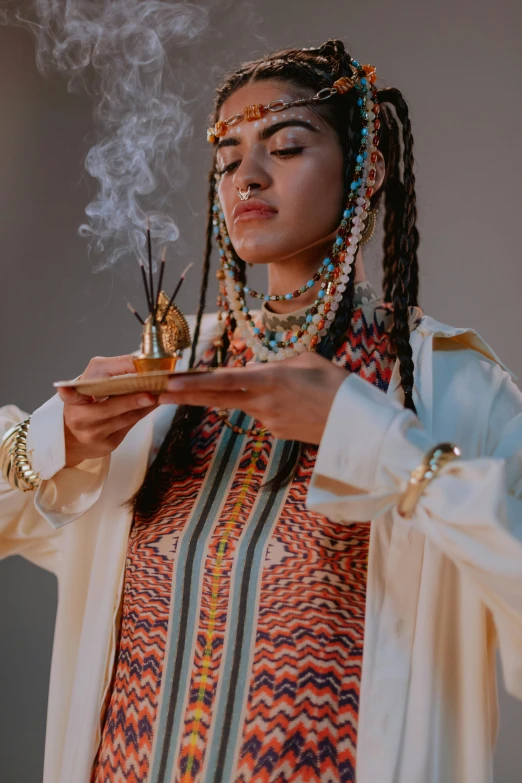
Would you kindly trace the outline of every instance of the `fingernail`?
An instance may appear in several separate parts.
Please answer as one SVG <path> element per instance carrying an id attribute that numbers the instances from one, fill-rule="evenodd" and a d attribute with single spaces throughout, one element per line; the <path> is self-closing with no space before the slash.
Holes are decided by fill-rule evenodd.
<path id="1" fill-rule="evenodd" d="M 148 397 L 147 396 L 143 396 L 138 399 L 138 405 L 141 407 L 145 407 L 149 406 L 153 404 L 152 400 Z"/>
<path id="2" fill-rule="evenodd" d="M 168 383 L 167 387 L 168 391 L 179 391 L 183 390 L 184 386 L 184 382 L 181 380 L 175 379 L 173 379 L 168 381 Z"/>

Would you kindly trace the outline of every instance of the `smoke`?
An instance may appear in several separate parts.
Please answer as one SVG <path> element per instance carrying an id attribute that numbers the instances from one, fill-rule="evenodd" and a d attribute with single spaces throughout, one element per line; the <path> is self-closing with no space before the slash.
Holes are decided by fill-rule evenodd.
<path id="1" fill-rule="evenodd" d="M 183 158 L 183 147 L 193 130 L 188 108 L 195 95 L 189 95 L 188 86 L 197 87 L 185 62 L 189 45 L 209 28 L 209 13 L 218 0 L 197 3 L 156 0 L 35 0 L 22 6 L 18 3 L 10 4 L 4 23 L 21 25 L 30 29 L 35 37 L 37 66 L 42 74 L 59 73 L 65 77 L 71 90 L 84 89 L 93 97 L 97 139 L 85 158 L 86 171 L 98 182 L 99 190 L 86 209 L 87 220 L 80 228 L 80 233 L 88 238 L 90 248 L 101 259 L 97 269 L 105 268 L 130 253 L 143 257 L 145 248 L 143 231 L 148 215 L 152 234 L 160 243 L 176 242 L 180 231 L 169 211 L 172 203 L 171 196 L 187 182 L 188 174 Z M 227 5 L 221 1 L 220 12 Z"/>

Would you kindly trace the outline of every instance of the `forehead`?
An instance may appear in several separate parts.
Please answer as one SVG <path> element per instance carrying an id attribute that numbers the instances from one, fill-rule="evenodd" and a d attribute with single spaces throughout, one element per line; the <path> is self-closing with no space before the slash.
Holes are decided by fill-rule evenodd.
<path id="1" fill-rule="evenodd" d="M 308 97 L 316 93 L 312 89 L 298 88 L 277 80 L 268 80 L 266 81 L 252 82 L 241 87 L 225 100 L 220 110 L 219 119 L 224 120 L 236 114 L 241 114 L 246 106 L 259 103 L 266 105 L 276 100 L 292 101 L 302 97 Z M 307 106 L 299 107 L 300 112 L 312 118 L 313 114 Z"/>

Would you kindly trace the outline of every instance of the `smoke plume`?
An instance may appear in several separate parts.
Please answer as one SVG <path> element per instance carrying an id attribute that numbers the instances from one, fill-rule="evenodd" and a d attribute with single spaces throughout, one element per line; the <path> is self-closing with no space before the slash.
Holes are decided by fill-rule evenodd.
<path id="1" fill-rule="evenodd" d="M 80 228 L 80 233 L 88 238 L 91 250 L 98 254 L 100 269 L 112 264 L 123 255 L 144 255 L 144 225 L 149 215 L 152 234 L 159 243 L 175 242 L 179 235 L 179 229 L 169 211 L 172 205 L 170 197 L 187 182 L 187 171 L 183 161 L 182 146 L 192 132 L 188 88 L 191 84 L 190 69 L 183 63 L 190 44 L 208 30 L 210 13 L 217 0 L 195 3 L 158 0 L 34 0 L 30 3 L 9 3 L 3 22 L 30 28 L 35 38 L 37 66 L 42 74 L 61 73 L 71 89 L 85 89 L 93 97 L 97 139 L 85 158 L 86 171 L 98 181 L 99 190 L 86 209 L 87 220 Z M 220 12 L 228 4 L 220 2 Z"/>

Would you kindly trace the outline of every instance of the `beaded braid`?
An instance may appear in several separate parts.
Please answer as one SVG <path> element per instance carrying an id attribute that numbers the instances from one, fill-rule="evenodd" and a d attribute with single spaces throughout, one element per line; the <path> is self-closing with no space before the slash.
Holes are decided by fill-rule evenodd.
<path id="1" fill-rule="evenodd" d="M 413 381 L 412 351 L 409 343 L 408 306 L 417 302 L 418 284 L 417 250 L 419 237 L 416 226 L 415 178 L 413 172 L 413 141 L 407 106 L 400 92 L 393 88 L 376 91 L 381 108 L 381 147 L 386 163 L 386 173 L 383 185 L 371 200 L 372 207 L 376 207 L 385 193 L 383 284 L 385 301 L 393 300 L 395 321 L 391 337 L 396 347 L 406 407 L 415 410 L 412 397 Z M 299 87 L 318 89 L 328 86 L 336 79 L 352 73 L 349 68 L 350 58 L 342 41 L 332 40 L 317 48 L 284 50 L 248 63 L 231 75 L 217 91 L 214 118 L 215 123 L 225 100 L 240 87 L 251 81 L 279 79 Z M 191 406 L 180 406 L 155 460 L 149 468 L 142 486 L 128 505 L 148 514 L 161 503 L 163 476 L 168 475 L 175 469 L 188 470 L 190 462 L 190 432 L 201 420 L 204 409 Z M 345 188 L 349 187 L 357 132 L 357 114 L 352 91 L 330 106 L 326 103 L 313 109 L 337 130 L 345 159 Z M 330 359 L 341 348 L 352 320 L 355 270 L 354 262 L 336 317 L 328 334 L 318 347 L 318 352 Z M 213 208 L 215 185 L 213 164 L 210 178 L 207 232 L 199 305 L 189 366 L 194 367 L 197 345 L 206 299 L 210 266 Z M 294 440 L 288 461 L 270 483 L 282 484 L 292 477 L 304 445 Z M 398 124 L 386 103 L 393 105 L 402 126 L 404 154 L 404 184 L 400 178 L 400 148 Z M 224 330 L 221 340 L 221 350 L 226 357 L 229 346 L 229 334 Z M 241 278 L 245 278 L 245 264 L 236 256 Z M 215 350 L 212 366 L 217 365 L 217 350 Z M 230 332 L 236 327 L 233 320 Z"/>

